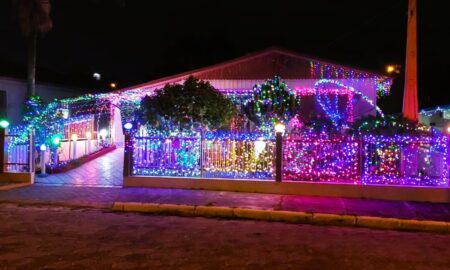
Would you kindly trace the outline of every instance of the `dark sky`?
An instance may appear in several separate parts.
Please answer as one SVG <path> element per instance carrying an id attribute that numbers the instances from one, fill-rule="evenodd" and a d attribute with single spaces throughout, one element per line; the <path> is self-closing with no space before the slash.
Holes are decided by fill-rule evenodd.
<path id="1" fill-rule="evenodd" d="M 79 84 L 92 88 L 90 77 L 93 71 L 101 72 L 105 82 L 114 81 L 121 87 L 145 82 L 157 78 L 213 64 L 272 46 L 276 46 L 346 64 L 383 72 L 386 63 L 404 64 L 407 10 L 407 0 L 352 1 L 348 0 L 274 1 L 251 0 L 199 1 L 101 0 L 51 0 L 54 29 L 40 40 L 38 46 L 38 65 L 41 71 L 36 78 L 43 80 L 44 73 L 56 74 L 60 77 L 77 78 Z M 419 38 L 419 85 L 420 107 L 427 107 L 440 104 L 450 104 L 450 98 L 447 80 L 450 72 L 449 5 L 436 1 L 418 0 Z M 25 71 L 26 50 L 25 41 L 21 35 L 9 0 L 1 0 L 0 7 L 0 61 L 4 70 L 19 66 L 20 71 Z M 381 102 L 387 112 L 401 111 L 403 73 L 395 81 L 392 95 Z"/>

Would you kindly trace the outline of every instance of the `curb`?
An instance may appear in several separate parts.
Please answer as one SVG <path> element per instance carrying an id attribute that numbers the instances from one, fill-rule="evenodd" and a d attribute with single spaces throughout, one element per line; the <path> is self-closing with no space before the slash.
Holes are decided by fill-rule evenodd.
<path id="1" fill-rule="evenodd" d="M 293 223 L 354 227 L 361 227 L 374 229 L 430 232 L 443 233 L 450 233 L 450 222 L 425 220 L 417 220 L 379 217 L 366 216 L 344 215 L 320 213 L 311 213 L 290 211 L 272 210 L 231 207 L 182 205 L 170 204 L 145 203 L 131 202 L 114 202 L 112 209 L 113 211 L 124 212 L 132 212 L 186 216 L 193 216 L 213 218 L 230 218 L 245 219 Z"/>
<path id="2" fill-rule="evenodd" d="M 9 190 L 22 187 L 33 185 L 30 183 L 11 183 L 11 184 L 0 186 L 0 190 Z"/>

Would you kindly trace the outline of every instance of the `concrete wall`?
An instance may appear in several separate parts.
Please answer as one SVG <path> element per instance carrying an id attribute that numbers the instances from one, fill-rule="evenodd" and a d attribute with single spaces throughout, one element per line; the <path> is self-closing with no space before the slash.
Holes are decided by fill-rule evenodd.
<path id="1" fill-rule="evenodd" d="M 26 81 L 12 78 L 0 77 L 0 90 L 6 91 L 7 95 L 7 117 L 13 125 L 19 124 L 21 122 L 22 118 L 23 103 L 25 99 L 26 95 Z M 55 98 L 73 97 L 82 95 L 82 91 L 80 89 L 61 86 L 49 84 L 39 83 L 39 81 L 36 85 L 36 94 L 40 96 L 47 101 L 53 100 Z"/>
<path id="2" fill-rule="evenodd" d="M 76 159 L 89 154 L 98 150 L 99 148 L 97 142 L 97 140 L 90 140 L 91 146 L 89 149 L 88 144 L 89 140 L 80 140 L 76 142 L 76 143 L 72 141 L 65 141 L 61 143 L 61 146 L 58 151 L 59 153 L 59 161 L 65 161 L 74 159 L 74 145 L 76 145 L 76 155 L 75 159 Z"/>

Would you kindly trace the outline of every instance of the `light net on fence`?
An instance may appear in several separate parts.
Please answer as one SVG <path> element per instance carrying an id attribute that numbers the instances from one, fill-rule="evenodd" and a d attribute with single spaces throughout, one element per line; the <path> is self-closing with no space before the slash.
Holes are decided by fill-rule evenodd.
<path id="1" fill-rule="evenodd" d="M 416 136 L 416 137 L 397 135 L 393 136 L 372 135 L 363 137 L 364 147 L 363 151 L 364 157 L 364 163 L 362 175 L 362 184 L 386 184 L 409 185 L 432 186 L 448 185 L 448 138 L 445 136 Z"/>

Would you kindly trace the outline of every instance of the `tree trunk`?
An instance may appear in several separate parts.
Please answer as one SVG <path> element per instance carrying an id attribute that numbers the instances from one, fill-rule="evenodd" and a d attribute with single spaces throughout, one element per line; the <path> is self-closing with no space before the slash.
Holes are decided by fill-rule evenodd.
<path id="1" fill-rule="evenodd" d="M 30 36 L 28 43 L 28 53 L 27 74 L 27 95 L 28 97 L 32 96 L 36 94 L 35 88 L 35 84 L 36 62 L 36 51 L 37 37 L 37 33 L 35 33 Z"/>

